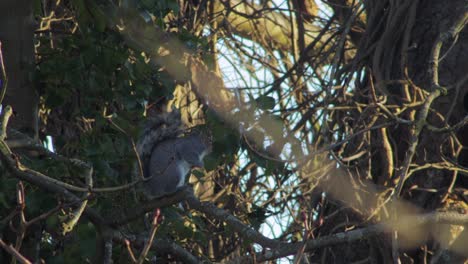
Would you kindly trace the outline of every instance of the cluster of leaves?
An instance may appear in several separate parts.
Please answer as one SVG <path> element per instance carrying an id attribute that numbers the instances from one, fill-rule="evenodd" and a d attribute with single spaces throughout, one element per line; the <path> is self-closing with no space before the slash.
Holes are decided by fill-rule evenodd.
<path id="1" fill-rule="evenodd" d="M 172 97 L 177 82 L 163 69 L 149 62 L 149 55 L 128 46 L 121 35 L 107 27 L 109 20 L 98 5 L 99 1 L 73 0 L 63 2 L 54 12 L 69 17 L 59 23 L 53 22 L 49 28 L 36 33 L 36 51 L 37 61 L 35 78 L 41 98 L 42 133 L 53 136 L 56 150 L 61 154 L 90 162 L 94 169 L 95 186 L 104 187 L 120 185 L 129 181 L 134 160 L 134 155 L 129 138 L 137 139 L 144 120 L 144 115 L 150 105 L 158 105 Z M 286 182 L 290 173 L 285 172 L 285 165 L 275 160 L 268 150 L 275 143 L 280 151 L 285 144 L 274 139 L 284 139 L 286 132 L 284 115 L 274 115 L 279 96 L 259 93 L 248 93 L 249 99 L 244 107 L 250 110 L 232 113 L 233 119 L 241 121 L 243 135 L 238 134 L 238 129 L 226 129 L 231 126 L 211 111 L 206 112 L 206 123 L 213 137 L 213 152 L 205 160 L 206 169 L 222 171 L 218 188 L 223 188 L 232 184 L 234 193 L 243 188 L 254 197 L 238 208 L 240 202 L 234 194 L 228 194 L 226 199 L 220 199 L 221 206 L 225 205 L 224 201 L 230 199 L 234 202 L 225 207 L 236 213 L 239 218 L 248 221 L 257 231 L 267 216 L 270 208 L 262 208 L 264 200 L 274 201 L 276 190 L 265 190 L 266 196 L 255 196 L 255 181 L 268 182 L 268 177 L 275 176 L 281 184 Z M 41 256 L 49 263 L 75 260 L 78 264 L 89 260 L 95 253 L 96 229 L 90 224 L 81 221 L 66 240 L 56 239 L 54 232 L 69 212 L 63 212 L 47 218 L 46 229 L 52 237 L 44 240 Z M 198 244 L 192 248 L 207 245 L 213 233 L 225 235 L 229 239 L 236 236 L 231 227 L 206 219 L 200 215 L 182 215 L 173 208 L 167 208 L 164 213 L 167 219 L 158 230 L 158 236 L 174 238 L 179 241 Z M 176 1 L 141 1 L 134 15 L 142 15 L 144 22 L 148 17 L 155 25 L 165 28 L 163 17 L 172 12 L 180 11 Z M 67 164 L 59 164 L 54 160 L 44 159 L 38 161 L 22 162 L 30 167 L 67 182 L 83 186 L 84 179 L 77 179 L 74 174 L 76 168 L 69 168 Z M 27 212 L 36 215 L 56 206 L 56 199 L 33 187 L 27 189 Z M 126 207 L 129 196 L 117 197 L 100 194 L 87 205 L 112 218 L 116 204 Z M 177 31 L 170 31 L 190 50 L 208 50 L 208 40 L 202 37 L 195 36 L 185 27 Z M 128 257 L 128 253 L 124 247 L 115 247 L 114 255 Z M 245 168 L 247 164 L 252 164 L 263 174 L 258 176 Z M 213 65 L 213 56 L 205 54 L 206 64 Z M 247 176 L 251 178 L 251 186 L 244 188 Z M 47 19 L 48 14 L 41 13 L 37 16 Z M 300 145 L 290 143 L 292 149 Z M 247 117 L 246 112 L 256 114 Z M 11 193 L 16 188 L 12 184 Z"/>
<path id="2" fill-rule="evenodd" d="M 126 154 L 132 154 L 129 145 L 128 137 L 107 121 L 111 120 L 133 138 L 138 136 L 138 128 L 141 124 L 147 105 L 171 96 L 175 85 L 171 78 L 164 71 L 157 71 L 154 66 L 149 64 L 145 54 L 131 49 L 126 45 L 119 34 L 103 27 L 103 18 L 96 13 L 100 9 L 82 8 L 83 1 L 73 1 L 75 21 L 78 30 L 64 34 L 38 34 L 37 39 L 37 51 L 38 61 L 36 71 L 36 79 L 40 87 L 42 113 L 48 113 L 45 117 L 45 132 L 53 135 L 56 142 L 56 147 L 62 152 L 77 154 L 81 158 L 93 162 L 99 172 L 99 168 L 112 167 L 113 163 L 119 164 L 127 158 Z M 73 142 L 63 134 L 63 130 L 73 130 Z M 108 169 L 103 175 L 110 175 Z"/>
<path id="3" fill-rule="evenodd" d="M 132 180 L 130 176 L 135 160 L 130 138 L 137 140 L 149 107 L 172 98 L 175 85 L 173 78 L 166 72 L 151 64 L 145 53 L 133 49 L 126 45 L 120 34 L 106 27 L 107 19 L 96 4 L 82 0 L 64 1 L 57 9 L 70 16 L 72 20 L 66 20 L 51 25 L 48 30 L 36 34 L 36 49 L 37 63 L 34 79 L 39 88 L 43 136 L 52 135 L 55 147 L 60 154 L 81 159 L 91 163 L 94 169 L 95 186 L 113 186 L 120 185 Z M 50 252 L 42 254 L 48 263 L 58 263 L 75 260 L 78 264 L 88 260 L 95 254 L 95 231 L 92 225 L 85 223 L 78 225 L 66 242 L 56 238 L 45 241 L 41 251 Z M 46 159 L 31 161 L 28 165 L 49 175 L 74 184 L 84 183 L 84 179 L 72 179 L 73 170 L 62 164 Z M 56 205 L 56 199 L 33 187 L 27 189 L 27 211 L 35 216 Z M 178 224 L 175 230 L 184 231 L 177 234 L 180 239 L 196 236 L 198 240 L 203 239 L 198 232 L 182 221 L 165 221 L 158 234 L 160 236 L 175 235 L 168 231 L 173 230 L 172 224 Z M 166 14 L 177 8 L 176 1 L 145 1 L 141 4 L 157 16 Z M 112 211 L 122 197 L 99 195 L 95 202 L 90 202 L 91 207 L 107 212 Z M 48 232 L 58 228 L 64 214 L 55 214 L 47 220 Z M 179 214 L 168 212 L 165 217 L 180 218 Z M 38 17 L 42 18 L 48 15 L 40 13 Z M 129 256 L 125 248 L 122 255 Z M 116 248 L 116 256 L 122 249 Z"/>

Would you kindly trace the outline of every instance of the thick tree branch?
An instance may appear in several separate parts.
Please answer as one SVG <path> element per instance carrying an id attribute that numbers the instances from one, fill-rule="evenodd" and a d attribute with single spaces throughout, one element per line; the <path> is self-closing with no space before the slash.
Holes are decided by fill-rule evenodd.
<path id="1" fill-rule="evenodd" d="M 391 221 L 367 227 L 334 234 L 307 241 L 305 251 L 308 252 L 321 248 L 333 246 L 346 243 L 352 243 L 363 239 L 367 239 L 373 236 L 391 231 L 391 226 L 395 226 L 395 222 Z M 437 212 L 435 213 L 431 213 L 418 215 L 399 217 L 398 222 L 405 225 L 405 230 L 409 230 L 413 227 L 416 227 L 428 224 L 451 224 L 468 226 L 468 214 L 462 214 L 451 212 Z M 288 256 L 294 255 L 301 246 L 303 246 L 303 243 L 292 243 L 288 244 L 282 244 L 280 247 L 260 253 L 256 253 L 255 257 L 251 256 L 243 256 L 227 263 L 250 263 L 254 258 L 258 261 L 265 261 L 272 260 Z"/>

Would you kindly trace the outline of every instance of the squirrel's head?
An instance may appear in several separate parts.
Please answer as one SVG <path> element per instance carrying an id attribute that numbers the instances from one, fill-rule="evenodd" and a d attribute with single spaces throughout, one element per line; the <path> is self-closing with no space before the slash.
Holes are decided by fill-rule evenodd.
<path id="1" fill-rule="evenodd" d="M 184 156 L 186 161 L 193 167 L 203 167 L 203 159 L 206 155 L 210 153 L 212 149 L 211 144 L 211 138 L 205 134 L 198 131 L 197 132 L 193 132 L 188 135 L 184 136 L 184 141 L 187 143 L 183 151 L 182 156 Z"/>

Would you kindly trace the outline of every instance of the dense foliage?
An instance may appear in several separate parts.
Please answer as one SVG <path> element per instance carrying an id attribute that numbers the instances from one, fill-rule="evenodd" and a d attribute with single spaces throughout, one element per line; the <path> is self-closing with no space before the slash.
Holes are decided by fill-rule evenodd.
<path id="1" fill-rule="evenodd" d="M 38 97 L 39 128 L 9 126 L 6 139 L 1 133 L 0 221 L 2 253 L 0 263 L 25 258 L 48 263 L 139 263 L 146 261 L 161 263 L 233 262 L 244 263 L 282 259 L 297 263 L 366 263 L 411 262 L 454 263 L 466 259 L 467 225 L 467 155 L 466 111 L 463 107 L 463 97 L 468 91 L 466 72 L 468 67 L 467 38 L 468 9 L 462 0 L 442 4 L 435 0 L 427 1 L 257 1 L 126 0 L 116 1 L 67 0 L 63 1 L 35 1 L 32 15 L 37 23 L 34 36 L 35 67 L 26 68 L 37 94 L 20 95 L 13 92 L 15 98 Z M 192 170 L 189 182 L 193 187 L 164 198 L 148 201 L 140 194 L 135 145 L 148 118 L 174 108 L 180 110 L 185 128 L 200 130 L 212 136 L 212 153 L 204 159 L 205 169 Z M 2 124 L 16 120 L 4 106 Z M 54 153 L 41 145 L 52 137 Z M 1 85 L 20 75 L 3 75 Z M 6 57 L 10 53 L 6 44 L 2 49 Z"/>

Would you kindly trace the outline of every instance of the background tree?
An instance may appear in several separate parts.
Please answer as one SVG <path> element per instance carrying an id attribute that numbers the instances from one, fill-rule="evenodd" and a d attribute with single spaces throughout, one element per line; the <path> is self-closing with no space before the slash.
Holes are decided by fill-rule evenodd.
<path id="1" fill-rule="evenodd" d="M 269 1 L 72 1 L 36 1 L 33 11 L 39 25 L 34 34 L 36 67 L 33 80 L 39 96 L 39 139 L 44 140 L 47 135 L 54 139 L 55 153 L 48 151 L 37 141 L 17 131 L 14 122 L 2 137 L 2 194 L 1 198 L 2 262 L 24 256 L 33 261 L 123 263 L 151 260 L 191 263 L 216 261 L 245 263 L 286 258 L 295 263 L 405 262 L 462 263 L 466 260 L 467 226 L 467 162 L 466 104 L 468 57 L 466 50 L 468 14 L 466 1 L 334 1 L 322 2 L 293 0 L 282 3 Z M 163 199 L 146 202 L 132 192 L 135 179 L 131 177 L 136 158 L 133 146 L 148 115 L 157 114 L 172 107 L 180 109 L 186 128 L 204 126 L 213 135 L 213 153 L 205 159 L 206 172 L 194 171 L 190 179 L 196 195 L 187 189 Z M 13 73 L 20 58 L 11 46 L 3 45 L 7 77 L 20 83 L 25 77 Z M 7 90 L 19 104 L 13 108 L 34 117 L 34 107 L 13 83 Z M 163 207 L 164 221 L 148 223 L 144 214 Z M 169 205 L 185 200 L 190 210 L 182 211 Z M 2 19 L 1 37 L 11 30 Z M 2 122 L 14 121 L 5 108 Z M 32 57 L 23 48 L 21 56 Z"/>

